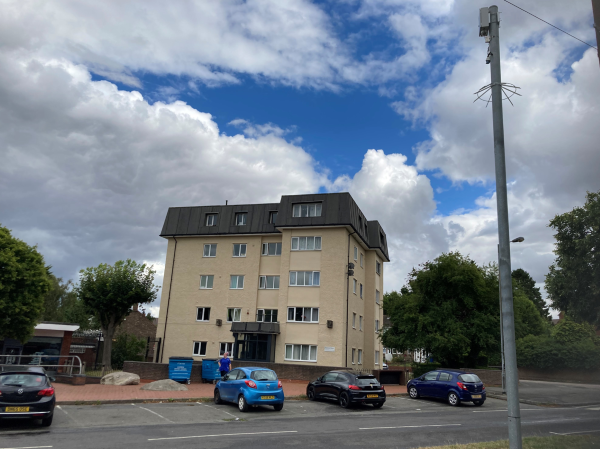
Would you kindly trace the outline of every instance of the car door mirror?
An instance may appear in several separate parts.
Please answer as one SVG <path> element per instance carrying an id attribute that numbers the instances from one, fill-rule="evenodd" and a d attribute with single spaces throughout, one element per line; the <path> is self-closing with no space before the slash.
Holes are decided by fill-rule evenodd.
<path id="1" fill-rule="evenodd" d="M 50 381 L 52 382 L 56 382 L 56 378 L 54 377 L 49 377 Z"/>

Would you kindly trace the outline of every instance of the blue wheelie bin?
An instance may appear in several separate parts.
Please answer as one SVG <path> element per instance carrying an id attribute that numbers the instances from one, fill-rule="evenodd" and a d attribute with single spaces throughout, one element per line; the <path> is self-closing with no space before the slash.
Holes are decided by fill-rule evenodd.
<path id="1" fill-rule="evenodd" d="M 179 357 L 173 356 L 169 358 L 169 379 L 179 382 L 185 382 L 190 383 L 191 375 L 192 370 L 193 358 L 189 357 Z"/>
<path id="2" fill-rule="evenodd" d="M 202 359 L 202 382 L 210 382 L 215 383 L 215 381 L 221 378 L 219 370 L 218 359 Z"/>

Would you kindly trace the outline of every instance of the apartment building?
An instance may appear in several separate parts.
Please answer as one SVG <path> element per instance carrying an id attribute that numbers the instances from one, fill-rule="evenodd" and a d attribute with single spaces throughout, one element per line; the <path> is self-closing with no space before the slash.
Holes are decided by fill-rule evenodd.
<path id="1" fill-rule="evenodd" d="M 227 350 L 238 360 L 377 369 L 383 362 L 383 348 L 377 336 L 384 318 L 382 308 L 384 263 L 389 262 L 386 235 L 377 220 L 368 221 L 349 193 L 282 196 L 280 203 L 265 204 L 180 207 L 169 208 L 161 234 L 168 242 L 157 336 L 163 342 L 156 361 L 167 361 L 170 356 L 190 356 L 197 360 L 220 357 Z"/>

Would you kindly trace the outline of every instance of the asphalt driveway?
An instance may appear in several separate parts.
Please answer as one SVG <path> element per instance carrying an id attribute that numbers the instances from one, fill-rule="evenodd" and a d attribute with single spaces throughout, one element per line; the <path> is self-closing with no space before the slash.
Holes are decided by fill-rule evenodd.
<path id="1" fill-rule="evenodd" d="M 527 404 L 544 405 L 577 406 L 600 405 L 600 385 L 590 384 L 582 384 L 521 380 L 519 383 L 519 391 L 520 401 Z M 488 395 L 491 394 L 495 397 L 500 397 L 501 393 L 501 388 L 497 387 L 487 387 Z"/>

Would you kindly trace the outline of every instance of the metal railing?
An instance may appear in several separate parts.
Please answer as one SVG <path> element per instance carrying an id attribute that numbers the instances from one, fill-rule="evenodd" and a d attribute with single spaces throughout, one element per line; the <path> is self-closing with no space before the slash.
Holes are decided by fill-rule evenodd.
<path id="1" fill-rule="evenodd" d="M 85 374 L 85 365 L 78 356 L 74 355 L 63 356 L 53 355 L 0 355 L 0 371 L 4 371 L 4 367 L 27 366 L 25 367 L 37 366 L 45 368 L 48 371 L 56 371 L 57 373 L 64 374 L 73 375 L 73 370 L 74 368 L 78 370 L 77 375 Z M 22 363 L 21 359 L 26 358 L 33 359 L 28 363 Z M 57 363 L 45 363 L 43 362 L 54 361 L 58 358 Z M 65 363 L 60 363 L 61 359 L 67 359 Z"/>

